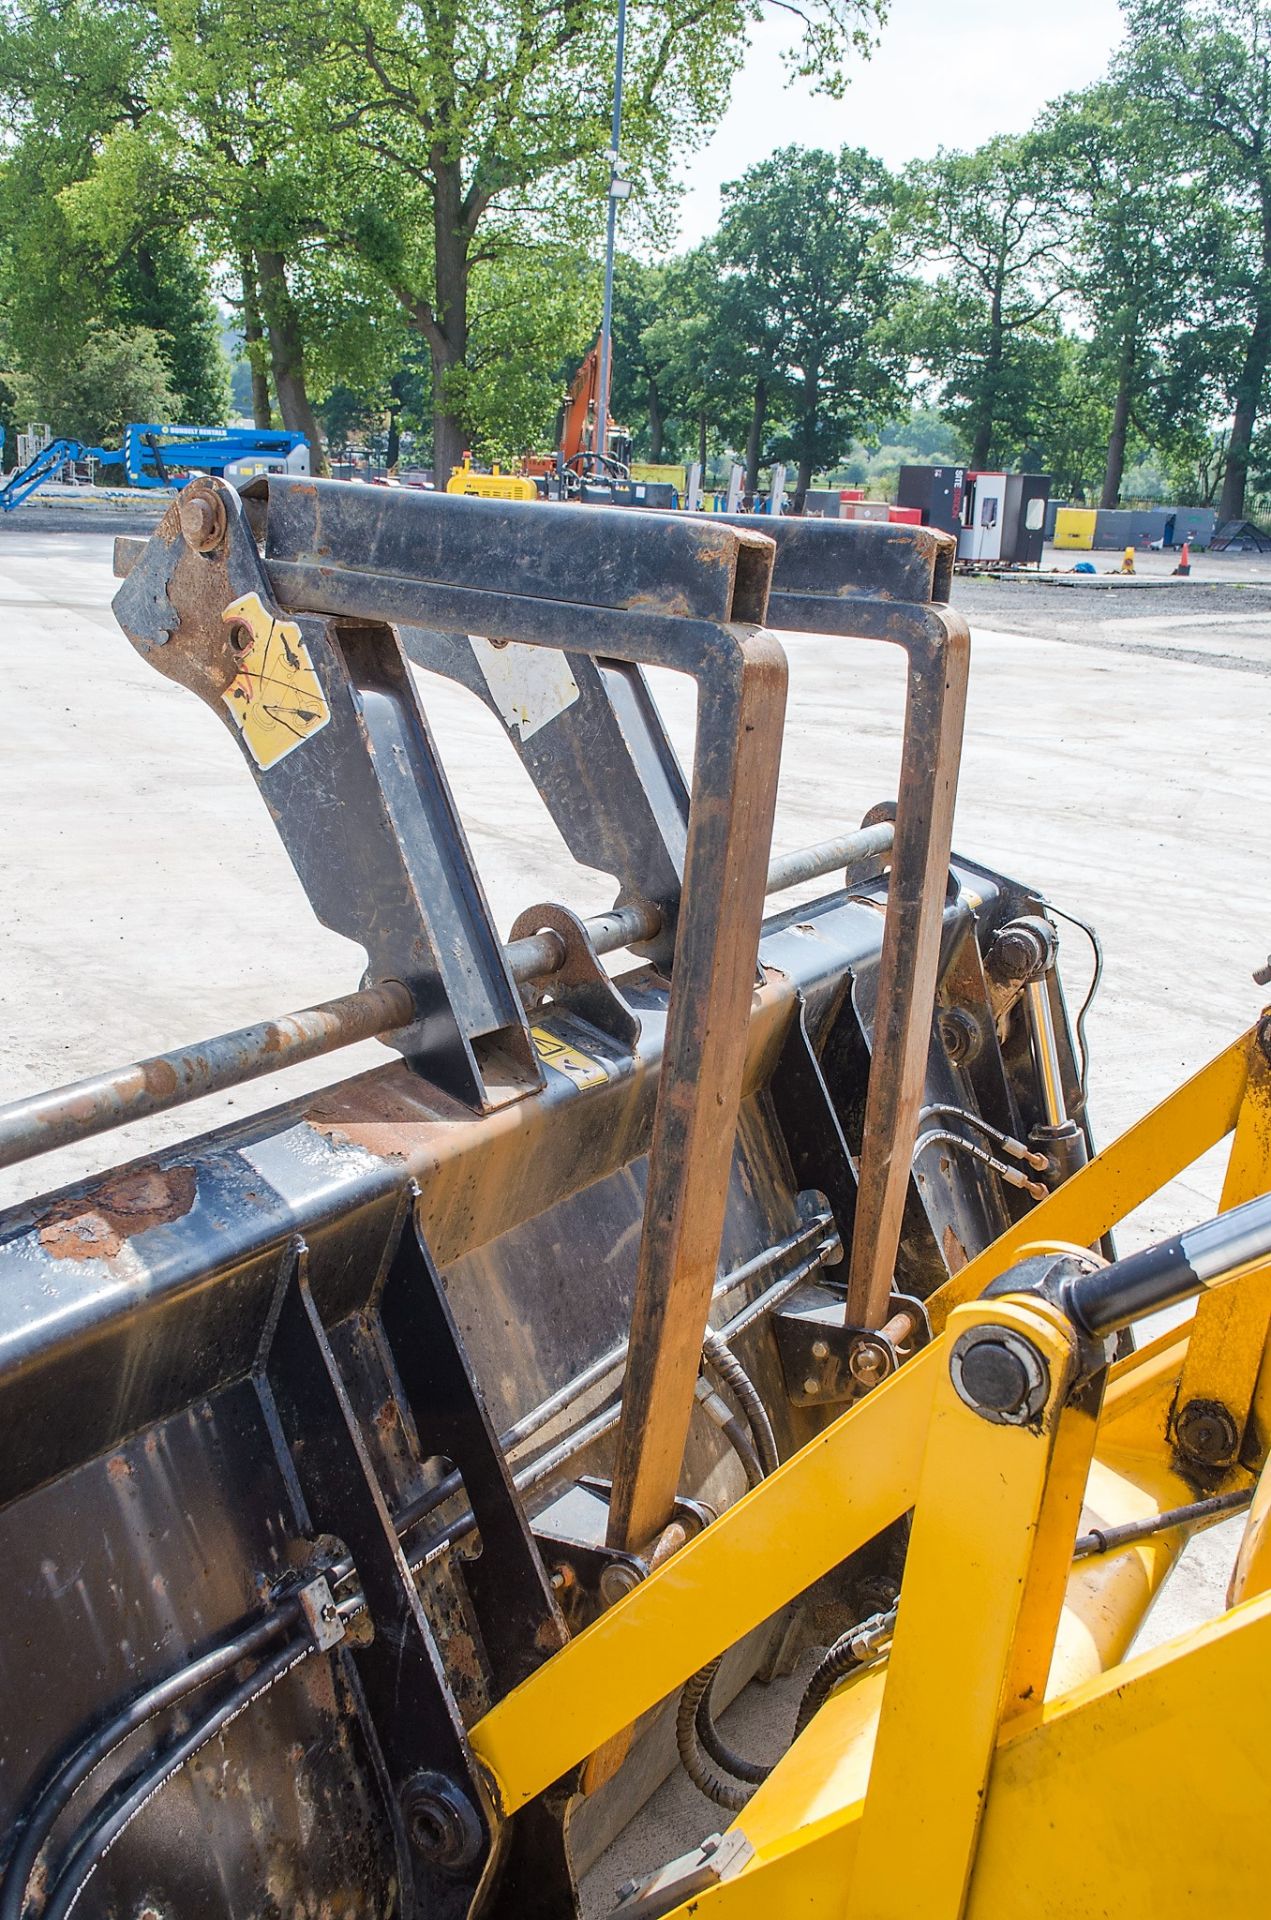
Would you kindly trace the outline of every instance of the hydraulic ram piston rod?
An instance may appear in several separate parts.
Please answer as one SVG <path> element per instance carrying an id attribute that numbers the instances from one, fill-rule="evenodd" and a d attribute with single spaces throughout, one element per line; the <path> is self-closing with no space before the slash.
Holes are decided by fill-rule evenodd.
<path id="1" fill-rule="evenodd" d="M 409 1025 L 416 1015 L 412 994 L 403 983 L 390 980 L 306 1009 L 0 1106 L 0 1169 L 265 1076 L 287 1066 L 325 1055 Z M 843 867 L 851 873 L 886 858 L 892 848 L 893 826 L 883 823 L 774 859 L 769 868 L 765 892 L 771 895 Z M 585 923 L 596 953 L 607 953 L 657 936 L 661 917 L 654 906 L 627 906 L 597 916 Z M 510 943 L 505 951 L 513 977 L 520 985 L 553 973 L 564 963 L 564 948 L 556 934 L 547 931 Z"/>

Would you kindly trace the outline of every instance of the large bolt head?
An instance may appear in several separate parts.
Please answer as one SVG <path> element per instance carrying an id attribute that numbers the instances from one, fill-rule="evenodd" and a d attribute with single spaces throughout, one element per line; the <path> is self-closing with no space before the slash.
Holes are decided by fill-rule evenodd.
<path id="1" fill-rule="evenodd" d="M 413 1849 L 432 1865 L 456 1872 L 472 1865 L 480 1855 L 484 1838 L 481 1820 L 469 1797 L 456 1782 L 439 1772 L 423 1771 L 413 1776 L 401 1790 L 401 1807 L 405 1828 Z"/>
<path id="2" fill-rule="evenodd" d="M 1232 1461 L 1236 1454 L 1240 1437 L 1230 1411 L 1221 1402 L 1197 1399 L 1189 1402 L 1176 1416 L 1174 1428 L 1175 1441 L 1180 1451 L 1197 1464 L 1210 1467 L 1219 1467 Z"/>
<path id="3" fill-rule="evenodd" d="M 197 552 L 210 552 L 223 543 L 228 528 L 224 504 L 217 495 L 186 487 L 178 503 L 178 518 L 186 543 Z"/>
<path id="4" fill-rule="evenodd" d="M 984 1418 L 996 1424 L 1026 1425 L 1037 1418 L 1045 1404 L 1049 1388 L 1049 1368 L 1043 1355 L 1026 1339 L 1007 1328 L 987 1325 L 973 1328 L 958 1338 L 950 1356 L 950 1375 L 958 1396 Z"/>
<path id="5" fill-rule="evenodd" d="M 966 1393 L 979 1408 L 1000 1412 L 1012 1412 L 1022 1405 L 1028 1391 L 1029 1375 L 1022 1359 L 1008 1348 L 996 1342 L 983 1342 L 969 1350 L 962 1362 L 962 1382 Z"/>

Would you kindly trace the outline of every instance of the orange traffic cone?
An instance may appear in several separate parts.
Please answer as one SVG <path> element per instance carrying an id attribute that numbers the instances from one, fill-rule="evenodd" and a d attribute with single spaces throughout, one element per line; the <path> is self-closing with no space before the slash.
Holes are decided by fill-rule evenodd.
<path id="1" fill-rule="evenodd" d="M 1180 562 L 1174 570 L 1176 575 L 1186 576 L 1190 574 L 1190 542 L 1185 539 L 1182 548 Z"/>

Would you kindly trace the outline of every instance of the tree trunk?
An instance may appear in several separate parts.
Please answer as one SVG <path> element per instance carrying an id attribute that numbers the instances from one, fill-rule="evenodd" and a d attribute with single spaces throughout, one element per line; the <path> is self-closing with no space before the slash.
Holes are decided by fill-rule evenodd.
<path id="1" fill-rule="evenodd" d="M 266 364 L 266 353 L 255 266 L 249 254 L 244 254 L 240 261 L 243 324 L 247 358 L 250 367 L 253 423 L 259 429 L 271 429 L 273 424 Z"/>
<path id="2" fill-rule="evenodd" d="M 385 460 L 388 473 L 395 473 L 400 457 L 400 410 L 396 407 L 390 407 L 388 411 L 388 425 Z"/>
<path id="3" fill-rule="evenodd" d="M 698 423 L 698 457 L 701 473 L 701 485 L 705 487 L 707 458 L 707 416 L 705 408 L 699 410 Z"/>
<path id="4" fill-rule="evenodd" d="M 650 378 L 648 385 L 648 413 L 650 440 L 649 457 L 651 463 L 656 464 L 661 462 L 663 455 L 665 428 L 665 416 L 656 382 Z"/>
<path id="5" fill-rule="evenodd" d="M 262 316 L 268 335 L 274 383 L 284 427 L 304 435 L 309 444 L 312 472 L 320 475 L 328 472 L 322 435 L 307 392 L 301 328 L 287 285 L 283 256 L 270 250 L 258 250 L 257 258 Z"/>
<path id="6" fill-rule="evenodd" d="M 1271 293 L 1265 291 L 1260 295 L 1253 326 L 1247 344 L 1236 391 L 1236 400 L 1229 437 L 1218 516 L 1219 523 L 1244 517 L 1249 459 L 1254 429 L 1271 353 Z"/>
<path id="7" fill-rule="evenodd" d="M 813 476 L 813 462 L 811 454 L 801 457 L 798 464 L 795 489 L 791 508 L 793 515 L 803 515 L 806 505 L 806 499 Z"/>
<path id="8" fill-rule="evenodd" d="M 766 419 L 768 394 L 767 381 L 763 378 L 758 378 L 755 384 L 751 422 L 747 439 L 745 459 L 746 466 L 745 489 L 747 494 L 753 496 L 759 491 L 759 470 L 762 452 L 763 431 Z"/>
<path id="9" fill-rule="evenodd" d="M 991 453 L 996 407 L 997 387 L 1000 376 L 1003 354 L 1004 330 L 1002 322 L 1002 299 L 1000 277 L 991 300 L 989 346 L 985 357 L 981 392 L 976 414 L 976 422 L 970 464 L 972 471 L 987 469 Z"/>
<path id="10" fill-rule="evenodd" d="M 464 421 L 446 406 L 446 378 L 450 369 L 465 362 L 468 334 L 469 238 L 462 225 L 463 180 L 459 165 L 435 153 L 432 164 L 434 233 L 435 288 L 432 325 L 426 329 L 430 344 L 433 384 L 433 469 L 435 486 L 443 488 L 465 452 Z"/>
<path id="11" fill-rule="evenodd" d="M 1105 474 L 1100 504 L 1100 508 L 1109 509 L 1118 506 L 1124 466 L 1136 360 L 1136 341 L 1132 330 L 1127 336 L 1123 345 L 1111 432 L 1108 444 Z"/>

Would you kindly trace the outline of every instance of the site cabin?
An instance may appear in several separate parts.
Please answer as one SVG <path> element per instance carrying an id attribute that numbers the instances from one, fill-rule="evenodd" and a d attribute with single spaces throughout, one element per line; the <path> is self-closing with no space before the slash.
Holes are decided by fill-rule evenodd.
<path id="1" fill-rule="evenodd" d="M 962 564 L 1011 566 L 1039 564 L 1042 554 L 1051 476 L 977 471 L 954 466 L 904 466 L 900 469 L 897 497 L 900 505 L 921 510 L 922 523 L 957 537 L 957 559 Z"/>

